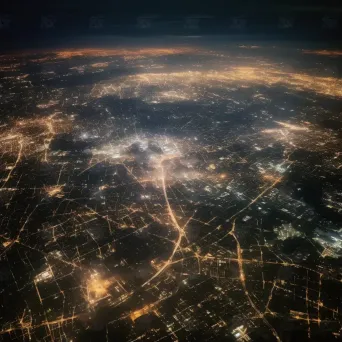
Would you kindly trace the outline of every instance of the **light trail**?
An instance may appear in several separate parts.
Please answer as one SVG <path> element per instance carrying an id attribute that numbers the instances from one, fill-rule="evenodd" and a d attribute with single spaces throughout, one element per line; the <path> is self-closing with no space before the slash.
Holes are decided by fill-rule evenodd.
<path id="1" fill-rule="evenodd" d="M 178 232 L 178 238 L 176 242 L 173 250 L 169 258 L 157 272 L 141 286 L 143 287 L 150 283 L 150 282 L 161 274 L 172 262 L 173 258 L 175 254 L 178 250 L 180 246 L 182 239 L 184 235 L 184 230 L 180 227 L 169 202 L 169 198 L 168 197 L 166 188 L 164 170 L 163 165 L 161 165 L 161 176 L 162 188 L 164 196 L 165 204 L 166 202 L 169 217 L 170 217 L 174 227 Z"/>
<path id="2" fill-rule="evenodd" d="M 235 220 L 233 223 L 232 229 L 229 234 L 233 237 L 236 243 L 237 262 L 239 267 L 240 276 L 240 280 L 245 294 L 251 306 L 254 310 L 258 316 L 271 331 L 273 335 L 277 340 L 277 341 L 281 341 L 281 340 L 277 332 L 264 316 L 264 315 L 258 308 L 250 296 L 246 286 L 246 279 L 243 268 L 243 263 L 242 252 L 240 244 L 235 234 Z"/>
<path id="3" fill-rule="evenodd" d="M 1 188 L 4 188 L 7 183 L 11 177 L 12 174 L 15 169 L 20 161 L 22 156 L 23 147 L 23 143 L 22 140 L 19 140 L 18 142 L 19 146 L 19 150 L 17 156 L 17 158 L 13 167 L 11 167 L 11 169 L 8 174 L 4 181 L 4 182 Z"/>
<path id="4" fill-rule="evenodd" d="M 233 215 L 228 219 L 227 218 L 227 222 L 231 221 L 232 219 L 237 217 L 240 214 L 250 207 L 253 204 L 261 198 L 265 194 L 270 190 L 275 187 L 275 185 L 279 183 L 282 179 L 283 178 L 279 177 L 269 186 L 265 189 L 257 196 L 246 206 L 239 211 Z"/>

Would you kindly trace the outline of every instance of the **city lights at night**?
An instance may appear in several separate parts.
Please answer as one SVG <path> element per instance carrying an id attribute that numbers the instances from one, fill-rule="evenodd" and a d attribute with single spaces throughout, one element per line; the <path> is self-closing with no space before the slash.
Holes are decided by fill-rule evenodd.
<path id="1" fill-rule="evenodd" d="M 96 341 L 200 341 L 256 341 L 261 335 L 264 341 L 286 341 L 289 331 L 298 331 L 303 340 L 316 340 L 321 332 L 337 340 L 341 339 L 342 243 L 341 217 L 342 205 L 342 184 L 341 115 L 342 75 L 334 72 L 341 60 L 342 51 L 293 46 L 286 55 L 278 44 L 216 43 L 201 39 L 188 38 L 164 45 L 146 40 L 144 47 L 134 46 L 37 50 L 2 54 L 0 62 L 1 77 L 0 138 L 1 170 L 0 182 L 0 237 L 1 273 L 9 276 L 1 282 L 0 341 L 88 341 L 87 336 L 95 331 Z"/>

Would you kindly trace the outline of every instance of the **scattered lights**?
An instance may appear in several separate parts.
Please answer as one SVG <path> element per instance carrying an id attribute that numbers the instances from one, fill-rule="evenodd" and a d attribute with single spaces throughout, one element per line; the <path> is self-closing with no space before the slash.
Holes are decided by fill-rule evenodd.
<path id="1" fill-rule="evenodd" d="M 53 273 L 51 269 L 51 268 L 48 269 L 42 272 L 35 277 L 35 281 L 36 283 L 43 282 L 47 281 L 53 278 Z"/>
<path id="2" fill-rule="evenodd" d="M 277 239 L 280 240 L 284 241 L 284 240 L 293 238 L 298 237 L 302 237 L 303 235 L 302 233 L 297 230 L 294 229 L 291 224 L 283 224 L 282 226 L 274 228 L 274 231 L 277 235 Z"/>
<path id="3" fill-rule="evenodd" d="M 22 63 L 10 63 L 0 69 L 11 75 L 4 79 L 8 92 L 3 98 L 8 105 L 17 104 L 15 91 L 19 86 L 27 108 L 34 108 L 38 114 L 23 113 L 20 119 L 7 118 L 0 127 L 0 151 L 2 156 L 1 203 L 1 257 L 7 258 L 13 286 L 9 289 L 24 301 L 15 321 L 4 322 L 0 335 L 18 333 L 25 339 L 32 339 L 37 329 L 44 328 L 46 341 L 75 340 L 80 320 L 89 329 L 96 305 L 116 307 L 120 315 L 111 312 L 104 319 L 108 341 L 112 339 L 111 331 L 119 320 L 135 322 L 139 317 L 153 313 L 168 330 L 170 338 L 179 340 L 178 330 L 191 332 L 191 327 L 201 326 L 203 313 L 214 321 L 210 328 L 215 332 L 232 326 L 218 316 L 214 306 L 221 302 L 236 311 L 236 316 L 245 323 L 234 329 L 231 335 L 238 341 L 251 341 L 246 331 L 255 330 L 261 321 L 276 340 L 281 339 L 267 318 L 277 316 L 300 320 L 309 327 L 321 323 L 323 310 L 326 324 L 334 328 L 338 320 L 339 304 L 327 305 L 324 281 L 340 281 L 336 269 L 328 259 L 341 257 L 341 230 L 325 221 L 319 226 L 316 213 L 302 200 L 292 198 L 289 173 L 298 170 L 296 176 L 312 174 L 327 183 L 330 175 L 337 178 L 342 167 L 338 134 L 319 126 L 320 118 L 331 113 L 318 112 L 315 94 L 337 99 L 342 96 L 341 79 L 287 71 L 285 66 L 250 57 L 248 66 L 239 59 L 229 64 L 225 55 L 183 47 L 170 48 L 114 49 L 78 49 L 54 51 L 46 56 L 25 57 L 33 63 L 47 63 L 39 75 L 44 80 L 66 81 L 71 76 L 107 75 L 103 81 L 88 87 L 78 86 L 46 90 L 30 84 L 31 74 L 19 74 Z M 304 238 L 309 241 L 318 263 L 309 266 L 306 251 L 287 252 L 278 247 L 285 239 Z M 168 65 L 171 55 L 196 54 L 214 57 L 216 68 L 199 60 L 194 64 Z M 339 214 L 342 207 L 339 189 L 326 189 L 322 204 Z M 131 324 L 130 340 L 153 339 L 159 332 L 153 329 L 144 335 L 136 336 L 135 324 Z M 139 72 L 115 78 L 109 71 L 120 66 L 129 67 Z M 268 90 L 279 86 L 285 89 L 283 103 L 268 96 Z M 168 315 L 160 303 L 176 294 L 180 300 L 168 301 L 174 315 Z M 286 311 L 272 312 L 274 300 L 286 300 Z M 55 66 L 70 59 L 70 66 L 62 78 Z M 292 107 L 286 97 L 304 98 L 305 106 Z M 34 288 L 38 305 L 28 307 L 26 299 Z M 309 222 L 314 227 L 311 235 L 301 232 L 301 224 Z M 202 279 L 214 282 L 215 293 L 206 292 Z M 303 311 L 289 311 L 292 301 L 304 303 Z M 190 288 L 190 296 L 180 295 L 179 282 Z M 240 46 L 239 54 L 248 53 L 257 46 Z M 311 151 L 321 158 L 310 164 L 307 157 Z M 273 225 L 272 209 L 281 213 Z M 278 269 L 294 275 L 290 282 Z M 293 184 L 293 190 L 300 192 L 306 187 Z M 84 108 L 90 108 L 96 115 L 88 117 Z M 296 222 L 296 230 L 290 223 L 286 219 Z M 71 107 L 76 114 L 68 114 Z M 285 180 L 285 187 L 278 187 Z M 147 304 L 154 297 L 156 302 Z"/>

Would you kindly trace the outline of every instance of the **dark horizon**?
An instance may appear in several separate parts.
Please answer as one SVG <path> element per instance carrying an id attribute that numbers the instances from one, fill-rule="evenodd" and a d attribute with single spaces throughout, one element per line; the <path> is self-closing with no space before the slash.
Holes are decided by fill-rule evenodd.
<path id="1" fill-rule="evenodd" d="M 124 1 L 118 2 L 99 0 L 101 1 L 83 1 L 79 0 L 50 2 L 39 0 L 34 0 L 29 2 L 22 0 L 3 0 L 0 5 L 0 12 L 6 12 L 17 13 L 23 11 L 47 11 L 70 10 L 87 11 L 91 10 L 100 13 L 108 10 L 123 14 L 136 15 L 141 15 L 150 13 L 173 14 L 185 15 L 185 13 L 202 14 L 229 15 L 229 11 L 255 11 L 259 12 L 272 10 L 307 11 L 334 11 L 342 9 L 342 5 L 340 1 L 336 0 L 329 0 L 325 1 L 319 0 L 302 0 L 298 1 L 292 0 L 287 1 L 283 0 L 275 2 L 271 0 L 262 0 L 256 1 L 252 0 L 246 1 L 226 1 L 222 0 L 204 1 L 187 0 L 187 1 L 176 0 L 171 2 L 149 1 Z"/>

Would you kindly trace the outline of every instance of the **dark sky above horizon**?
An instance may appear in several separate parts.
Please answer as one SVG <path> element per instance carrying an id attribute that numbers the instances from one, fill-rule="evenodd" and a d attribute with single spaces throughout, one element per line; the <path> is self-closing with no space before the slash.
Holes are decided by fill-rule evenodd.
<path id="1" fill-rule="evenodd" d="M 62 11 L 69 10 L 102 12 L 109 11 L 128 14 L 152 13 L 173 14 L 194 13 L 224 15 L 228 15 L 230 11 L 237 11 L 241 10 L 248 11 L 267 11 L 276 8 L 283 8 L 287 10 L 295 9 L 300 10 L 303 6 L 305 9 L 318 10 L 335 10 L 342 7 L 340 0 L 280 0 L 276 1 L 268 0 L 245 0 L 241 1 L 213 0 L 210 1 L 206 0 L 199 1 L 191 0 L 176 0 L 168 2 L 157 0 L 142 1 L 136 0 L 126 1 L 100 0 L 96 1 L 84 0 L 60 0 L 55 2 L 39 0 L 2 0 L 0 4 L 0 12 L 5 12 L 15 13 L 23 11 L 35 12 L 48 11 Z"/>

